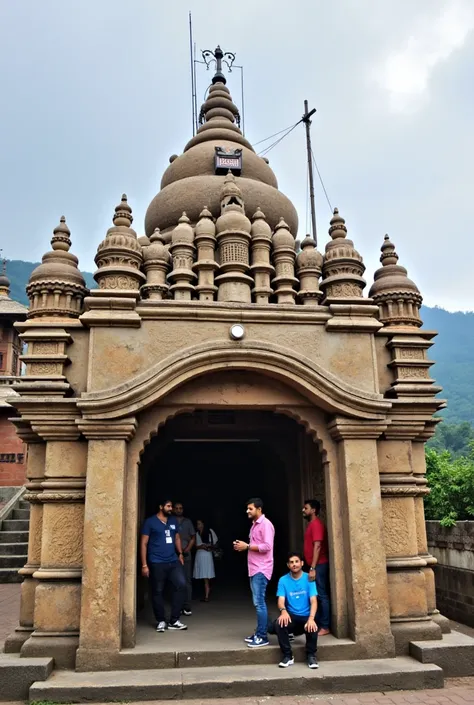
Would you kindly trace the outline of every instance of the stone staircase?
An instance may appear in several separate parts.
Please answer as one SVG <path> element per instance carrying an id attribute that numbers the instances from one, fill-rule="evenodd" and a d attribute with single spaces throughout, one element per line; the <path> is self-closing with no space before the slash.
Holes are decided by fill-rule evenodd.
<path id="1" fill-rule="evenodd" d="M 29 526 L 30 506 L 28 502 L 19 499 L 11 507 L 5 518 L 4 516 L 0 523 L 0 583 L 13 583 L 22 581 L 22 577 L 18 574 L 18 570 L 24 566 L 27 561 L 28 538 Z"/>

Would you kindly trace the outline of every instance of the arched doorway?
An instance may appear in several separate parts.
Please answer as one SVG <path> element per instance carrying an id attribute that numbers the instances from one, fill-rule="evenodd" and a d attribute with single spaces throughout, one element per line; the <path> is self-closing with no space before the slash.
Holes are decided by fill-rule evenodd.
<path id="1" fill-rule="evenodd" d="M 223 552 L 222 560 L 216 563 L 216 578 L 212 601 L 218 605 L 214 613 L 210 605 L 200 606 L 199 585 L 195 584 L 193 610 L 198 614 L 189 620 L 189 624 L 201 626 L 199 611 L 205 608 L 210 619 L 218 618 L 224 608 L 231 615 L 239 603 L 247 616 L 253 620 L 249 591 L 245 555 L 232 551 L 232 540 L 248 537 L 249 525 L 245 512 L 247 498 L 258 496 L 264 500 L 264 510 L 275 526 L 275 562 L 274 577 L 268 589 L 269 604 L 274 606 L 276 582 L 286 569 L 286 557 L 289 550 L 302 550 L 304 529 L 301 508 L 305 497 L 316 495 L 321 500 L 325 516 L 325 500 L 323 464 L 318 447 L 302 425 L 285 415 L 264 409 L 216 409 L 197 409 L 188 413 L 180 413 L 166 422 L 145 448 L 140 458 L 139 479 L 139 522 L 156 511 L 159 498 L 165 495 L 183 503 L 186 515 L 195 522 L 199 517 L 208 522 L 217 533 Z M 138 622 L 137 643 L 141 632 L 153 622 L 147 595 L 148 583 L 139 578 L 137 600 Z"/>

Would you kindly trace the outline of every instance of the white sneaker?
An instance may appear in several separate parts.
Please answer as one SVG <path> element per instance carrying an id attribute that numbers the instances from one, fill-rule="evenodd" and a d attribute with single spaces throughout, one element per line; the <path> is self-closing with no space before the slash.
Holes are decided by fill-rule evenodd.
<path id="1" fill-rule="evenodd" d="M 162 621 L 158 623 L 156 629 L 157 632 L 165 632 L 166 628 L 166 623 L 163 621 Z"/>
<path id="2" fill-rule="evenodd" d="M 178 620 L 176 622 L 168 624 L 168 629 L 171 630 L 187 630 L 187 626 Z"/>

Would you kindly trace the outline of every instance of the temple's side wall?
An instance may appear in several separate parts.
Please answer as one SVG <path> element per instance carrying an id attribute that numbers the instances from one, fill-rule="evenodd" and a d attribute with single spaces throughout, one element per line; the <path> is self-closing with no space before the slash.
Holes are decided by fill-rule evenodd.
<path id="1" fill-rule="evenodd" d="M 442 613 L 448 617 L 474 627 L 474 521 L 466 521 L 458 522 L 452 527 L 442 527 L 438 521 L 426 521 L 429 550 L 439 562 L 435 567 L 437 605 Z"/>

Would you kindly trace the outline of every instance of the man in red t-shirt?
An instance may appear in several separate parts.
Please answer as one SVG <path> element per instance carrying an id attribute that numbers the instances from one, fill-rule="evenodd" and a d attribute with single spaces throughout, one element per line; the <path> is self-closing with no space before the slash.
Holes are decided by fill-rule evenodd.
<path id="1" fill-rule="evenodd" d="M 304 557 L 309 570 L 309 581 L 316 581 L 318 597 L 318 607 L 316 619 L 319 631 L 319 637 L 329 633 L 330 619 L 330 597 L 329 574 L 329 553 L 326 527 L 319 517 L 320 509 L 320 502 L 315 499 L 309 499 L 304 502 L 303 515 L 308 522 L 304 538 Z"/>

